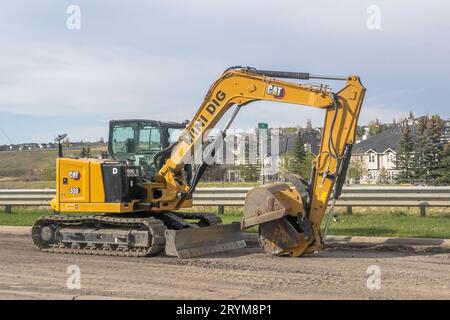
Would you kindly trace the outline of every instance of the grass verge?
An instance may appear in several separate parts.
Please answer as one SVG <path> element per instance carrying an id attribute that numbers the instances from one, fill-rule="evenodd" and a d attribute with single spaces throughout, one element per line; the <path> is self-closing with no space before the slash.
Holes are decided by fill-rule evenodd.
<path id="1" fill-rule="evenodd" d="M 52 211 L 43 209 L 42 210 L 36 209 L 28 210 L 30 209 L 16 209 L 15 210 L 13 206 L 13 211 L 11 214 L 0 212 L 0 225 L 15 226 L 31 226 L 38 217 L 45 215 L 52 213 L 50 212 Z"/>
<path id="2" fill-rule="evenodd" d="M 448 213 L 430 214 L 429 216 L 422 218 L 417 215 L 406 214 L 401 212 L 372 212 L 368 211 L 363 213 L 357 213 L 350 215 L 339 213 L 336 221 L 331 221 L 329 234 L 337 235 L 358 236 L 408 237 L 431 238 L 450 238 L 450 216 Z M 17 209 L 13 208 L 13 213 L 9 214 L 0 211 L 0 225 L 21 226 L 31 226 L 38 217 L 51 213 L 49 210 L 41 209 Z M 242 212 L 241 208 L 231 208 L 225 209 L 225 214 L 221 216 L 224 223 L 240 222 Z M 212 208 L 195 208 L 187 211 L 206 211 L 213 212 Z M 257 227 L 248 230 L 256 233 Z"/>

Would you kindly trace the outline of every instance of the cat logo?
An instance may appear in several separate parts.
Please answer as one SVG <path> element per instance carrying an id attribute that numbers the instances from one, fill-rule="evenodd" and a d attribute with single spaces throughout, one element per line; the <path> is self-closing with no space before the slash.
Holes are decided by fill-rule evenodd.
<path id="1" fill-rule="evenodd" d="M 75 180 L 79 180 L 80 178 L 80 172 L 76 171 L 70 171 L 69 174 L 69 179 Z"/>
<path id="2" fill-rule="evenodd" d="M 276 98 L 280 98 L 284 97 L 285 93 L 285 91 L 283 87 L 271 85 L 268 85 L 267 88 L 267 93 L 276 97 Z"/>

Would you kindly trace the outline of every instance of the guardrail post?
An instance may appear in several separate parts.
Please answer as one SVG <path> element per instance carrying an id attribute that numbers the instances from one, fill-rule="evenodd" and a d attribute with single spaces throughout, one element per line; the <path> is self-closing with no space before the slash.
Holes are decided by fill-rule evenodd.
<path id="1" fill-rule="evenodd" d="M 5 213 L 11 214 L 12 212 L 12 206 L 10 205 L 5 205 Z"/>
<path id="2" fill-rule="evenodd" d="M 422 205 L 419 206 L 420 210 L 420 217 L 425 217 L 426 215 L 426 206 Z"/>
<path id="3" fill-rule="evenodd" d="M 219 205 L 218 208 L 218 213 L 219 215 L 223 215 L 224 213 L 224 205 Z"/>
<path id="4" fill-rule="evenodd" d="M 353 214 L 352 213 L 352 206 L 346 206 L 346 213 L 349 215 Z"/>

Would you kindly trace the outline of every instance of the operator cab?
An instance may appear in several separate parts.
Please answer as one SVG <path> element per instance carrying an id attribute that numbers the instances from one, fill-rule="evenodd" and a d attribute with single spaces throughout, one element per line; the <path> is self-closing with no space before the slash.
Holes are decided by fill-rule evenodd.
<path id="1" fill-rule="evenodd" d="M 114 160 L 121 161 L 125 161 L 134 165 L 140 166 L 144 177 L 153 181 L 155 180 L 156 169 L 154 163 L 154 158 L 157 153 L 176 142 L 181 132 L 185 127 L 185 123 L 168 122 L 164 122 L 152 120 L 111 120 L 110 123 L 108 149 L 110 155 Z"/>

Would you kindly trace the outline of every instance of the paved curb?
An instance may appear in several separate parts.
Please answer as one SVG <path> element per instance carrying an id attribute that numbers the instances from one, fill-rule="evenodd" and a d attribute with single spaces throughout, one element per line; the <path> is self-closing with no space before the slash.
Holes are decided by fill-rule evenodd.
<path id="1" fill-rule="evenodd" d="M 31 234 L 31 227 L 27 226 L 0 226 L 0 234 L 7 234 L 23 236 L 30 236 Z"/>
<path id="2" fill-rule="evenodd" d="M 420 238 L 386 237 L 374 237 L 352 236 L 336 236 L 330 235 L 325 239 L 329 243 L 373 244 L 375 245 L 379 244 L 390 245 L 416 245 L 429 246 L 450 247 L 450 239 L 428 238 Z M 256 233 L 243 233 L 243 237 L 247 242 L 252 243 L 258 243 L 258 237 Z"/>
<path id="3" fill-rule="evenodd" d="M 336 243 L 366 244 L 374 244 L 397 245 L 418 245 L 429 246 L 450 247 L 450 239 L 426 238 L 411 238 L 389 237 L 374 237 L 352 236 L 336 236 L 330 235 L 326 238 L 327 242 Z M 31 227 L 25 226 L 0 226 L 0 234 L 9 234 L 19 236 L 30 236 L 31 232 Z M 258 235 L 255 233 L 243 233 L 243 239 L 250 243 L 258 243 Z"/>
<path id="4" fill-rule="evenodd" d="M 352 236 L 333 236 L 331 235 L 326 238 L 327 242 L 341 243 L 364 244 L 375 244 L 398 245 L 416 245 L 431 246 L 450 247 L 450 239 L 428 238 L 420 238 L 386 237 L 374 237 Z"/>

